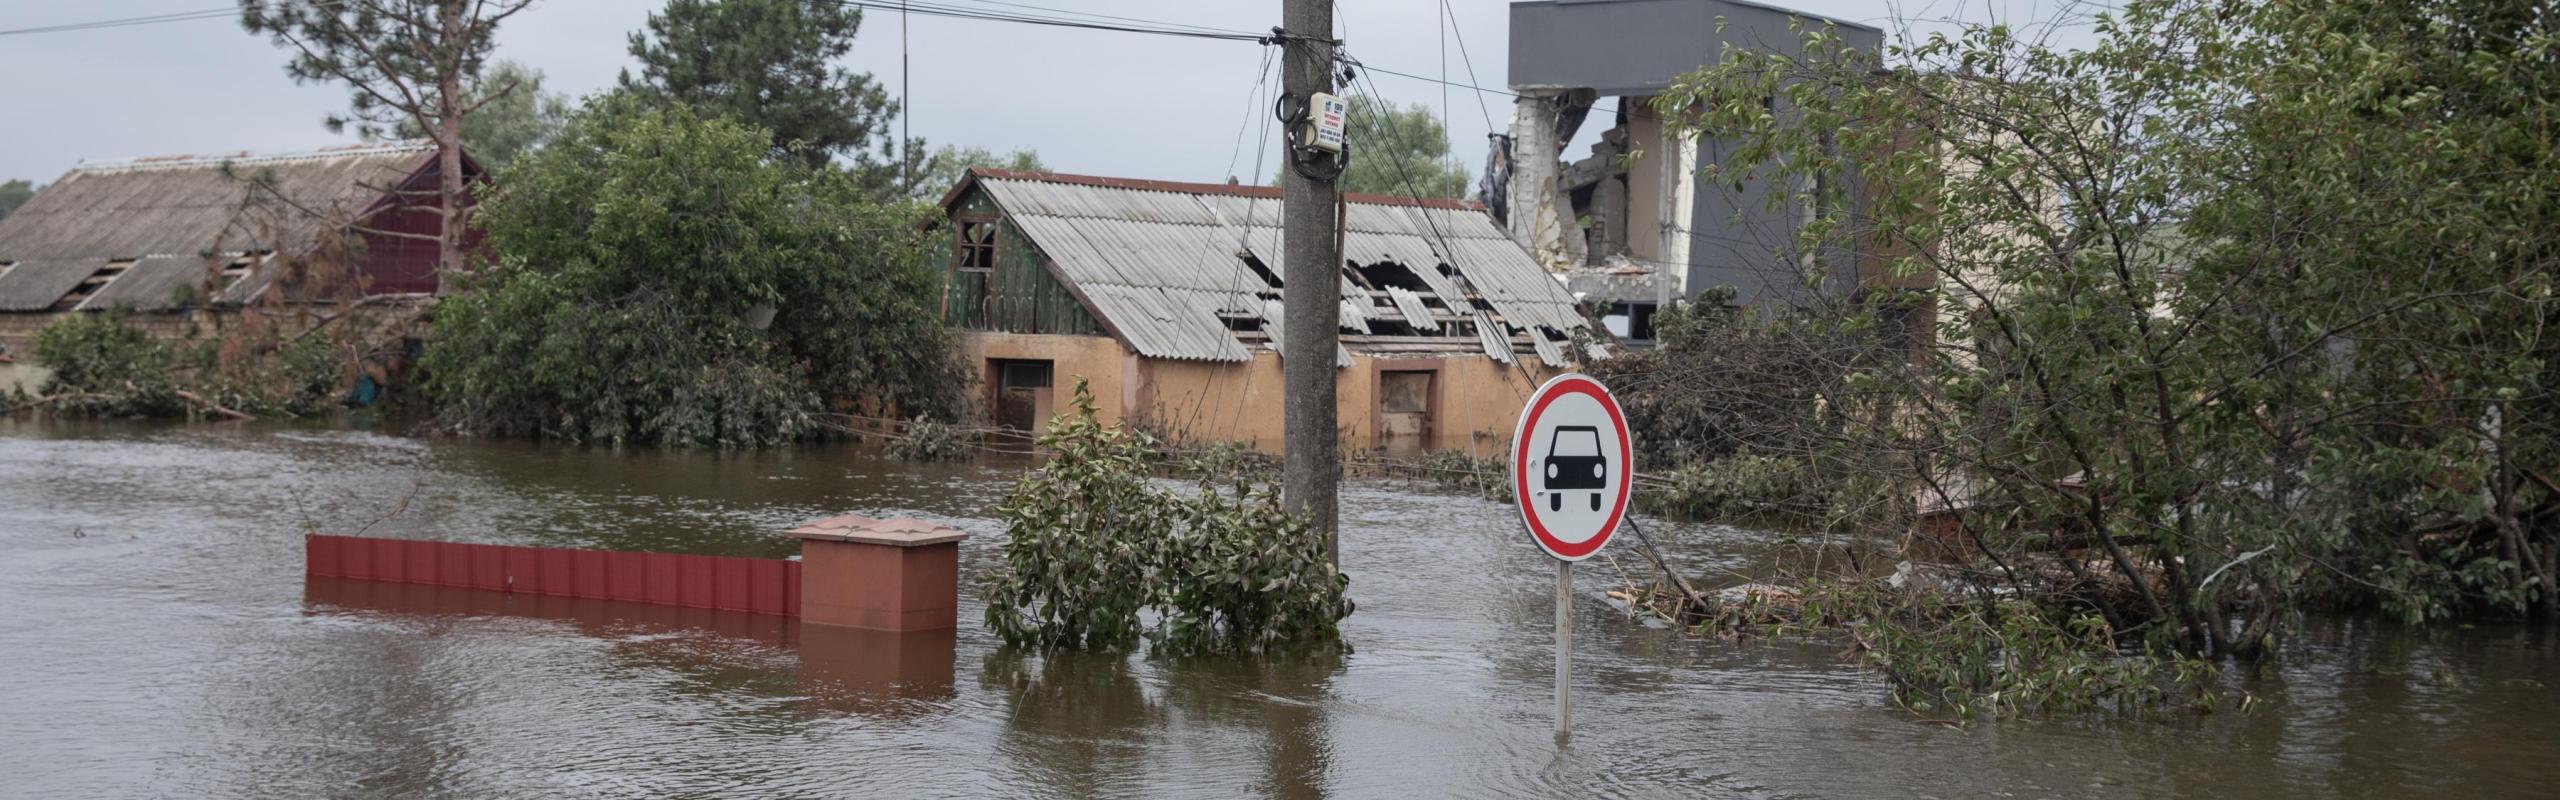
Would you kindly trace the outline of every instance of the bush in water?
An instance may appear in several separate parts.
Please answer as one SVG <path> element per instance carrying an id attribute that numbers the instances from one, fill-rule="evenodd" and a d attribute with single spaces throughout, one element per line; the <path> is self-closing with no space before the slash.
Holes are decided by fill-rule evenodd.
<path id="1" fill-rule="evenodd" d="M 1019 481 L 997 510 L 1008 530 L 1002 567 L 986 588 L 988 624 L 1011 644 L 1121 650 L 1145 638 L 1163 653 L 1262 651 L 1285 645 L 1320 646 L 1340 644 L 1338 621 L 1353 610 L 1345 592 L 1348 581 L 1332 564 L 1323 540 L 1303 518 L 1284 512 L 1275 493 L 1240 482 L 1231 493 L 1206 483 L 1191 497 L 1156 488 L 1148 476 L 1153 456 L 1135 432 L 1098 423 L 1088 387 L 1077 382 L 1071 409 L 1037 442 L 1051 460 Z M 1141 611 L 1153 611 L 1156 625 L 1142 626 Z"/>

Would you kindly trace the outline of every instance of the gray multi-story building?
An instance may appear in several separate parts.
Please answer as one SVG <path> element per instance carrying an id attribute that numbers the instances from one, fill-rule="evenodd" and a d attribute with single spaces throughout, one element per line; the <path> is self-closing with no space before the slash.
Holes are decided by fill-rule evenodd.
<path id="1" fill-rule="evenodd" d="M 1509 85 L 1519 95 L 1509 133 L 1511 162 L 1499 208 L 1510 231 L 1552 270 L 1566 273 L 1569 289 L 1587 302 L 1611 305 L 1610 328 L 1624 340 L 1648 341 L 1651 309 L 1711 287 L 1732 286 L 1739 304 L 1802 302 L 1817 285 L 1825 294 L 1854 292 L 1861 284 L 1858 253 L 1809 258 L 1790 252 L 1795 233 L 1814 211 L 1794 199 L 1813 187 L 1771 184 L 1743 165 L 1727 164 L 1726 179 L 1710 181 L 1701 166 L 1725 162 L 1731 144 L 1711 134 L 1669 134 L 1654 101 L 1684 75 L 1719 62 L 1732 47 L 1800 55 L 1803 35 L 1790 22 L 1816 27 L 1829 24 L 1851 48 L 1880 49 L 1884 33 L 1872 26 L 1737 0 L 1527 0 L 1510 4 Z M 1606 125 L 1590 152 L 1576 159 L 1563 151 L 1585 124 Z M 1789 113 L 1783 97 L 1763 98 L 1777 114 Z M 1770 204 L 1772 192 L 1790 193 L 1776 207 Z M 1808 269 L 1826 273 L 1809 281 Z"/>

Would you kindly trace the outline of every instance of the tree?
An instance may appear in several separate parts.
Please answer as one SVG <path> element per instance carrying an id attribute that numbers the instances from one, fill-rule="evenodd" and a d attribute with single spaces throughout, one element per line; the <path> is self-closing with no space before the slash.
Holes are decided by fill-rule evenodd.
<path id="1" fill-rule="evenodd" d="M 1714 130 L 1724 145 L 1710 183 L 1786 186 L 1767 201 L 1807 212 L 1788 260 L 1816 280 L 1835 253 L 1882 259 L 1899 275 L 1932 278 L 1938 343 L 1920 362 L 1839 360 L 1817 373 L 1844 375 L 1801 412 L 1807 452 L 1845 480 L 1883 481 L 1931 501 L 1963 509 L 1956 538 L 2000 588 L 1969 600 L 1975 620 L 2087 618 L 2148 652 L 2182 658 L 2263 658 L 2293 612 L 2322 599 L 2387 608 L 2415 621 L 2486 610 L 2560 612 L 2551 587 L 2559 544 L 2560 406 L 2550 389 L 2560 342 L 2549 335 L 2560 276 L 2560 173 L 2547 16 L 2509 0 L 2235 4 L 2204 0 L 2137 0 L 2111 15 L 2095 48 L 2057 52 L 1995 25 L 1893 45 L 1882 64 L 1823 29 L 1805 29 L 1801 56 L 1743 49 L 1666 90 L 1656 107 L 1688 130 Z M 1840 493 L 1867 506 L 1898 492 Z"/>
<path id="2" fill-rule="evenodd" d="M 462 157 L 464 119 L 508 94 L 514 86 L 499 86 L 474 99 L 466 94 L 465 83 L 480 73 L 500 23 L 529 6 L 532 0 L 372 0 L 355 4 L 317 0 L 241 0 L 241 22 L 249 32 L 269 34 L 275 43 L 295 53 L 285 71 L 298 82 L 337 82 L 347 84 L 351 94 L 350 114 L 326 119 L 332 132 L 354 125 L 363 136 L 380 136 L 405 123 L 426 134 L 438 148 L 440 231 L 437 236 L 439 273 L 450 276 L 462 270 L 469 211 Z"/>
<path id="3" fill-rule="evenodd" d="M 631 33 L 628 50 L 641 64 L 640 74 L 622 73 L 620 87 L 650 102 L 690 104 L 703 114 L 731 117 L 770 132 L 772 148 L 816 165 L 846 157 L 873 171 L 889 170 L 872 146 L 889 143 L 883 133 L 900 108 L 867 73 L 855 73 L 835 64 L 850 51 L 862 19 L 861 11 L 850 5 L 799 0 L 670 0 L 665 9 L 648 17 L 646 33 Z"/>
<path id="4" fill-rule="evenodd" d="M 911 195 L 914 199 L 927 200 L 937 198 L 959 183 L 970 167 L 989 167 L 1020 171 L 1043 172 L 1048 170 L 1034 150 L 1015 150 L 1001 157 L 982 147 L 973 146 L 964 148 L 945 145 L 931 154 L 924 162 L 915 179 Z"/>
<path id="5" fill-rule="evenodd" d="M 1395 103 L 1360 94 L 1346 98 L 1349 105 L 1346 135 L 1352 149 L 1352 162 L 1336 182 L 1342 191 L 1402 197 L 1463 198 L 1470 193 L 1470 175 L 1466 167 L 1452 156 L 1445 127 L 1427 106 L 1417 103 L 1400 109 Z"/>
<path id="6" fill-rule="evenodd" d="M 35 192 L 40 188 L 23 179 L 15 179 L 0 184 L 0 218 L 6 217 L 34 196 Z"/>
<path id="7" fill-rule="evenodd" d="M 427 386 L 446 425 L 462 431 L 544 436 L 592 442 L 764 446 L 827 432 L 826 415 L 849 410 L 949 419 L 960 410 L 967 382 L 933 306 L 937 285 L 911 205 L 876 203 L 846 174 L 771 151 L 769 131 L 677 106 L 659 106 L 613 93 L 596 99 L 551 144 L 520 159 L 481 217 L 491 249 L 503 259 L 470 279 L 470 291 L 439 304 L 426 358 Z"/>
<path id="8" fill-rule="evenodd" d="M 463 120 L 460 138 L 469 154 L 492 171 L 503 168 L 520 154 L 539 146 L 558 131 L 572 111 L 571 100 L 564 95 L 542 92 L 543 72 L 518 62 L 502 60 L 491 63 L 485 72 L 469 79 L 464 95 L 474 105 L 485 97 L 491 100 Z M 428 132 L 403 119 L 394 127 L 400 138 L 428 138 Z"/>

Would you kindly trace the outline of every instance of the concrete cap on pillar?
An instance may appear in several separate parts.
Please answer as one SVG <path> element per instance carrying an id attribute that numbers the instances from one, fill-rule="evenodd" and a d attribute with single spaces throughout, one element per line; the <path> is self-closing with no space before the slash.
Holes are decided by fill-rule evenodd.
<path id="1" fill-rule="evenodd" d="M 798 539 L 909 547 L 956 542 L 969 537 L 968 533 L 955 528 L 913 518 L 876 519 L 849 514 L 812 521 L 786 533 Z"/>

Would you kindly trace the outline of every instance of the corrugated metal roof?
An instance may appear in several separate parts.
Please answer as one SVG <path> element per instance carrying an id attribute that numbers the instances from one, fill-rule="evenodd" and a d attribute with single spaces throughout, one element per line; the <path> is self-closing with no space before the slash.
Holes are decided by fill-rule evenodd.
<path id="1" fill-rule="evenodd" d="M 1271 269 L 1285 263 L 1281 235 L 1282 203 L 1246 187 L 1217 187 L 1019 173 L 989 173 L 975 179 L 1017 225 L 1096 306 L 1094 310 L 1141 354 L 1158 358 L 1235 361 L 1250 357 L 1218 314 L 1259 313 L 1274 347 L 1282 338 L 1278 303 L 1258 296 L 1278 290 L 1240 259 L 1239 248 Z M 1433 334 L 1447 330 L 1433 318 L 1428 301 L 1433 294 L 1449 309 L 1470 312 L 1469 294 L 1481 295 L 1501 320 L 1526 329 L 1541 325 L 1566 332 L 1583 325 L 1570 296 L 1481 211 L 1354 200 L 1346 211 L 1345 260 L 1364 265 L 1392 262 L 1410 270 L 1430 291 L 1391 289 L 1396 311 L 1417 329 Z M 1367 332 L 1367 320 L 1382 316 L 1346 273 L 1339 319 L 1345 328 Z M 1508 356 L 1508 335 L 1500 335 L 1502 355 Z M 1488 344 L 1498 337 L 1480 330 Z"/>
<path id="2" fill-rule="evenodd" d="M 1475 311 L 1476 327 L 1481 346 L 1489 356 L 1505 364 L 1511 364 L 1517 360 L 1510 343 L 1507 330 L 1488 313 L 1483 311 Z"/>
<path id="3" fill-rule="evenodd" d="M 1538 356 L 1547 366 L 1560 368 L 1569 366 L 1569 362 L 1560 346 L 1546 337 L 1541 330 L 1533 329 L 1527 333 Z"/>
<path id="4" fill-rule="evenodd" d="M 1431 313 L 1421 296 L 1410 290 L 1400 288 L 1390 287 L 1387 292 L 1407 323 L 1417 331 L 1428 334 L 1438 332 L 1440 327 L 1432 317 Z"/>
<path id="5" fill-rule="evenodd" d="M 0 311 L 31 311 L 47 309 L 108 263 L 105 258 L 93 259 L 39 259 L 21 260 L 0 273 Z"/>
<path id="6" fill-rule="evenodd" d="M 96 311 L 120 308 L 135 310 L 162 310 L 180 307 L 178 299 L 182 291 L 192 298 L 194 289 L 204 283 L 207 274 L 205 258 L 163 256 L 143 259 L 131 265 L 87 298 L 77 309 L 87 311 Z"/>
<path id="7" fill-rule="evenodd" d="M 318 214 L 354 214 L 380 198 L 382 190 L 422 162 L 432 147 L 420 142 L 395 143 L 276 156 L 241 155 L 134 160 L 79 166 L 46 187 L 0 222 L 0 261 L 43 259 L 131 259 L 157 255 L 194 256 L 208 251 L 241 252 L 280 249 L 280 243 L 306 243 L 322 222 Z M 252 177 L 266 177 L 283 202 L 248 203 Z"/>

